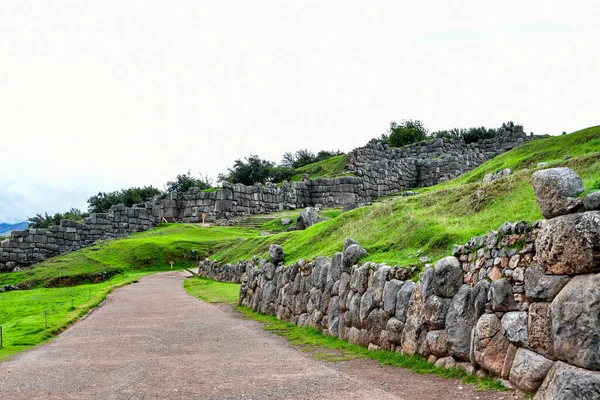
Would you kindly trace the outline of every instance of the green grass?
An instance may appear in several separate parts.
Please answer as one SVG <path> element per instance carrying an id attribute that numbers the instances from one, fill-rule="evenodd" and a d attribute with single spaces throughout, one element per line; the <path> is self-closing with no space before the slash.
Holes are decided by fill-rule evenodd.
<path id="1" fill-rule="evenodd" d="M 457 368 L 444 368 L 436 367 L 418 355 L 403 355 L 398 353 L 382 350 L 370 353 L 367 348 L 345 342 L 335 337 L 322 335 L 320 331 L 306 327 L 299 327 L 291 323 L 279 320 L 274 316 L 257 313 L 245 307 L 237 306 L 236 310 L 243 314 L 246 318 L 261 322 L 265 330 L 286 338 L 290 344 L 301 347 L 304 351 L 311 352 L 314 358 L 319 360 L 336 362 L 358 358 L 369 359 L 377 361 L 382 365 L 408 369 L 417 374 L 433 374 L 442 377 L 460 379 L 465 383 L 471 384 L 481 389 L 492 390 L 507 390 L 503 385 L 493 378 L 481 378 L 467 374 L 464 370 Z"/>
<path id="2" fill-rule="evenodd" d="M 0 294 L 0 322 L 3 332 L 3 345 L 0 349 L 0 360 L 47 341 L 65 329 L 71 324 L 83 316 L 91 309 L 99 305 L 114 288 L 134 282 L 149 272 L 139 272 L 115 276 L 104 283 L 63 288 L 23 290 L 9 292 Z"/>
<path id="3" fill-rule="evenodd" d="M 332 220 L 317 224 L 304 231 L 287 232 L 272 236 L 249 238 L 220 249 L 213 254 L 213 258 L 231 263 L 257 255 L 265 255 L 271 243 L 283 245 L 287 264 L 302 258 L 310 259 L 320 255 L 330 255 L 342 249 L 344 237 L 350 237 L 359 241 L 369 253 L 367 260 L 405 266 L 417 264 L 416 252 L 420 249 L 434 261 L 450 253 L 454 244 L 463 244 L 470 238 L 498 228 L 505 221 L 525 220 L 532 222 L 542 217 L 536 202 L 530 180 L 533 169 L 521 172 L 520 167 L 534 165 L 543 160 L 554 166 L 567 166 L 572 168 L 582 177 L 587 193 L 600 187 L 600 127 L 594 127 L 568 135 L 536 140 L 497 157 L 472 171 L 451 181 L 428 188 L 419 189 L 423 194 L 410 197 L 393 197 L 369 207 L 363 207 L 340 215 Z M 510 167 L 515 173 L 491 183 L 482 183 L 483 175 Z M 561 158 L 568 153 L 572 158 L 566 161 Z"/>
<path id="4" fill-rule="evenodd" d="M 301 181 L 303 174 L 309 174 L 310 179 L 325 178 L 330 178 L 342 176 L 353 176 L 353 174 L 345 170 L 345 164 L 347 155 L 338 155 L 325 160 L 316 162 L 296 169 L 295 173 L 289 181 Z"/>
<path id="5" fill-rule="evenodd" d="M 108 240 L 94 246 L 61 256 L 51 258 L 31 268 L 18 272 L 0 273 L 0 285 L 20 285 L 26 288 L 69 286 L 87 283 L 95 283 L 122 272 L 135 271 L 162 271 L 170 269 L 169 261 L 175 261 L 174 267 L 178 269 L 195 267 L 197 258 L 202 259 L 210 255 L 216 250 L 242 239 L 259 235 L 257 231 L 248 229 L 228 227 L 216 227 L 204 228 L 197 225 L 177 224 L 163 224 L 152 230 L 131 235 L 131 237 L 117 240 Z M 193 249 L 198 251 L 197 256 L 192 253 Z"/>
<path id="6" fill-rule="evenodd" d="M 185 280 L 183 284 L 184 289 L 191 295 L 208 303 L 237 304 L 240 290 L 240 284 L 228 282 L 220 282 L 201 277 L 193 277 Z"/>

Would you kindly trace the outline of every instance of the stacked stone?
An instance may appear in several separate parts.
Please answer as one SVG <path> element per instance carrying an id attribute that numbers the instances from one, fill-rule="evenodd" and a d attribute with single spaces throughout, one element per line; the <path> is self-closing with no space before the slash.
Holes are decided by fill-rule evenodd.
<path id="1" fill-rule="evenodd" d="M 315 180 L 311 180 L 308 185 L 308 189 L 311 205 L 315 206 L 318 205 L 326 207 L 334 207 L 347 204 L 354 204 L 359 202 L 358 189 L 358 181 L 355 177 L 350 176 L 346 177 L 340 177 L 332 179 L 326 179 L 320 178 Z"/>
<path id="2" fill-rule="evenodd" d="M 112 207 L 107 213 L 92 213 L 89 217 L 85 218 L 83 223 L 66 220 L 61 221 L 60 226 L 53 226 L 48 229 L 30 229 L 22 231 L 12 231 L 11 238 L 0 241 L 0 271 L 11 271 L 20 266 L 27 266 L 44 260 L 45 258 L 77 250 L 90 245 L 97 240 L 124 236 L 130 233 L 151 229 L 154 224 L 154 219 L 151 214 L 152 206 L 127 208 L 122 205 Z"/>
<path id="3" fill-rule="evenodd" d="M 206 259 L 198 263 L 198 275 L 204 277 L 223 282 L 233 282 L 240 283 L 243 276 L 249 263 L 248 261 L 244 261 L 238 262 L 235 266 L 228 263 L 224 264 L 214 260 Z"/>
<path id="4" fill-rule="evenodd" d="M 272 245 L 270 261 L 256 260 L 247 263 L 240 293 L 240 303 L 262 313 L 269 313 L 302 326 L 310 326 L 353 343 L 410 354 L 419 354 L 440 366 L 462 368 L 471 373 L 488 374 L 506 379 L 520 390 L 530 392 L 538 390 L 537 399 L 574 398 L 599 398 L 600 388 L 600 211 L 579 212 L 583 204 L 598 208 L 595 193 L 582 200 L 573 196 L 583 190 L 580 179 L 570 169 L 537 171 L 532 178 L 542 213 L 550 219 L 529 225 L 525 222 L 507 223 L 483 236 L 474 237 L 463 246 L 455 246 L 454 256 L 444 258 L 423 273 L 419 282 L 414 283 L 405 269 L 367 262 L 359 267 L 357 262 L 367 253 L 355 241 L 346 240 L 343 253 L 336 253 L 333 258 L 319 257 L 312 262 L 299 261 L 287 267 L 283 267 L 283 249 Z"/>

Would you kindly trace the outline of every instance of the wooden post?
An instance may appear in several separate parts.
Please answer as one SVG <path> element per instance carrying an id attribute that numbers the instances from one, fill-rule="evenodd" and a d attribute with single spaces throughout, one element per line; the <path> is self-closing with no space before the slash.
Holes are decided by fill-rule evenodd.
<path id="1" fill-rule="evenodd" d="M 202 216 L 202 225 L 203 227 L 205 223 L 206 213 L 203 213 Z"/>
<path id="2" fill-rule="evenodd" d="M 173 269 L 174 261 L 170 261 L 171 271 Z"/>

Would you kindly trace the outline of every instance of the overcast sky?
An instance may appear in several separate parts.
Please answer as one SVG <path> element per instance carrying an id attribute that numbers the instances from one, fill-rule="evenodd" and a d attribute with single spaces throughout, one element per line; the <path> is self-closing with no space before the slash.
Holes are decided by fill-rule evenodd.
<path id="1" fill-rule="evenodd" d="M 483 125 L 494 127 L 509 119 L 524 125 L 526 132 L 551 133 L 569 132 L 598 124 L 600 83 L 600 2 L 596 1 L 316 1 L 15 1 L 0 0 L 0 222 L 15 222 L 39 212 L 63 212 L 73 206 L 86 209 L 86 199 L 97 192 L 150 184 L 162 188 L 166 181 L 188 170 L 215 178 L 237 159 L 253 154 L 278 162 L 285 151 L 338 149 L 346 152 L 385 132 L 391 120 L 421 119 L 429 130 Z"/>

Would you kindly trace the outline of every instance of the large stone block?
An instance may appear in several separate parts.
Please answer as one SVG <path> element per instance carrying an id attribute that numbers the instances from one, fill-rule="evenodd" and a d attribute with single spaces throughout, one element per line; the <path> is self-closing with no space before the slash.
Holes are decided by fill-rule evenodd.
<path id="1" fill-rule="evenodd" d="M 393 279 L 385 283 L 383 294 L 383 310 L 389 314 L 387 315 L 394 316 L 396 309 L 396 304 L 397 296 L 403 284 L 400 280 Z"/>
<path id="2" fill-rule="evenodd" d="M 600 212 L 594 211 L 557 217 L 546 222 L 538 234 L 536 242 L 536 258 L 545 274 L 563 275 L 582 274 L 600 271 Z"/>
<path id="3" fill-rule="evenodd" d="M 600 399 L 600 373 L 578 368 L 559 361 L 555 363 L 546 376 L 534 399 L 535 400 L 595 400 Z"/>
<path id="4" fill-rule="evenodd" d="M 532 182 L 536 196 L 537 203 L 544 217 L 551 218 L 576 211 L 582 206 L 582 199 L 572 197 L 584 191 L 584 189 L 581 178 L 570 168 L 551 168 L 537 171 L 532 175 Z"/>
<path id="5" fill-rule="evenodd" d="M 459 290 L 463 283 L 463 273 L 460 261 L 456 257 L 450 256 L 438 261 L 435 266 L 432 278 L 431 287 L 431 292 L 441 297 L 448 298 L 452 298 Z"/>
<path id="6" fill-rule="evenodd" d="M 474 359 L 477 364 L 492 373 L 498 376 L 502 375 L 503 368 L 507 357 L 508 349 L 510 344 L 501 332 L 501 320 L 494 314 L 485 314 L 480 317 L 475 328 L 474 339 Z"/>
<path id="7" fill-rule="evenodd" d="M 554 362 L 534 352 L 523 348 L 518 348 L 510 373 L 509 381 L 517 388 L 525 392 L 535 392 L 541 385 L 552 366 L 553 366 Z"/>
<path id="8" fill-rule="evenodd" d="M 564 275 L 546 275 L 537 264 L 526 269 L 524 275 L 524 286 L 527 299 L 532 302 L 548 302 L 553 300 L 554 298 L 568 282 L 570 278 Z"/>
<path id="9" fill-rule="evenodd" d="M 550 359 L 555 360 L 554 347 L 552 332 L 551 303 L 538 302 L 540 303 L 530 303 L 528 311 L 528 347 L 534 351 Z"/>
<path id="10" fill-rule="evenodd" d="M 580 367 L 592 370 L 600 370 L 600 274 L 588 274 L 574 277 L 555 298 L 551 305 L 552 323 L 552 330 L 555 354 L 558 359 Z"/>

